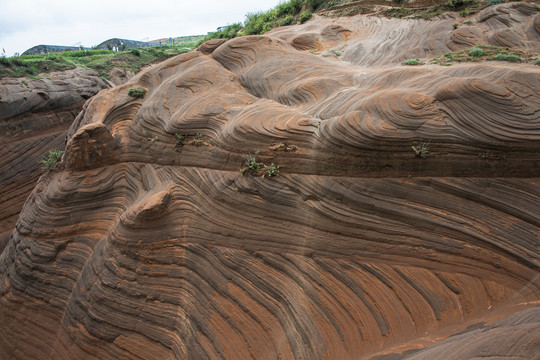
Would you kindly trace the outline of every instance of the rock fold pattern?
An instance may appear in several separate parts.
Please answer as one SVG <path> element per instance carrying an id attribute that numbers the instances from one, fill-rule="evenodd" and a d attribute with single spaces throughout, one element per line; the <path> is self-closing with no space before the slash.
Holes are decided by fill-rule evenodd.
<path id="1" fill-rule="evenodd" d="M 368 359 L 397 349 L 401 352 L 441 339 L 480 321 L 498 318 L 538 304 L 540 297 L 540 173 L 540 71 L 532 65 L 487 63 L 409 68 L 382 60 L 377 68 L 363 54 L 322 57 L 309 51 L 315 47 L 322 50 L 361 48 L 362 35 L 344 21 L 315 19 L 323 30 L 313 34 L 311 23 L 274 32 L 206 44 L 198 51 L 180 55 L 142 72 L 126 84 L 102 92 L 88 101 L 68 132 L 66 152 L 57 168 L 43 176 L 28 199 L 0 259 L 0 359 L 41 359 Z M 478 16 L 490 24 L 510 13 L 524 21 L 504 22 L 508 33 L 538 39 L 538 32 L 519 33 L 534 16 L 528 4 L 505 4 Z M 281 165 L 277 177 L 243 176 L 239 171 L 250 156 L 265 164 Z M 436 358 L 452 345 L 442 344 L 412 355 L 419 359 Z M 524 323 L 530 333 L 539 335 L 538 321 L 521 321 L 517 314 L 503 326 Z M 437 22 L 393 20 L 405 29 L 435 26 Z M 433 54 L 453 43 L 451 25 L 444 40 L 434 40 Z M 513 355 L 510 344 L 498 341 L 492 354 Z M 148 91 L 142 99 L 128 96 L 128 89 L 140 86 Z M 525 356 L 538 349 L 538 337 L 531 336 Z M 396 37 L 390 48 L 402 49 L 408 38 Z M 416 156 L 411 146 L 429 148 L 425 157 Z M 483 350 L 471 341 L 469 355 Z M 366 33 L 364 47 L 377 40 Z M 372 33 L 389 31 L 382 25 Z M 523 40 L 522 48 L 535 45 Z"/>

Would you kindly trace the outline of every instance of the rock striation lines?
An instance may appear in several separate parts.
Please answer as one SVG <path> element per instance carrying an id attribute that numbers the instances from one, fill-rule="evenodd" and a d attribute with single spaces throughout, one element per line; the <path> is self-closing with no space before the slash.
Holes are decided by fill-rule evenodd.
<path id="1" fill-rule="evenodd" d="M 398 54 L 376 66 L 359 53 L 352 59 L 320 56 L 309 51 L 313 47 L 360 44 L 362 38 L 354 28 L 336 27 L 335 20 L 315 19 L 316 24 L 327 21 L 328 28 L 313 36 L 310 23 L 269 33 L 203 44 L 200 50 L 177 56 L 146 70 L 127 83 L 91 97 L 68 131 L 65 156 L 55 169 L 43 175 L 27 201 L 0 257 L 0 359 L 12 359 L 367 359 L 417 349 L 483 321 L 489 322 L 538 304 L 540 297 L 540 155 L 540 71 L 532 65 L 471 64 L 410 68 L 401 66 Z M 479 14 L 485 24 L 512 13 L 528 20 L 506 23 L 508 32 L 515 33 L 534 16 L 528 4 L 507 4 L 494 8 L 495 15 Z M 539 330 L 535 309 L 494 326 L 527 325 L 532 345 L 520 350 L 519 356 L 535 353 Z M 277 177 L 243 176 L 239 171 L 250 155 L 263 163 L 281 165 Z M 411 355 L 414 359 L 435 358 L 457 344 L 449 341 Z M 492 343 L 491 354 L 517 354 L 507 342 Z M 404 28 L 440 25 L 408 20 L 394 21 Z M 476 341 L 463 342 L 463 354 L 479 354 Z M 127 94 L 132 86 L 146 89 L 145 97 L 135 99 Z M 389 20 L 359 18 L 375 27 Z M 408 37 L 397 37 L 393 48 L 402 48 Z M 444 42 L 434 39 L 441 49 L 451 40 L 449 31 Z M 426 147 L 426 153 L 416 154 L 411 147 Z M 498 331 L 480 333 L 481 339 Z"/>

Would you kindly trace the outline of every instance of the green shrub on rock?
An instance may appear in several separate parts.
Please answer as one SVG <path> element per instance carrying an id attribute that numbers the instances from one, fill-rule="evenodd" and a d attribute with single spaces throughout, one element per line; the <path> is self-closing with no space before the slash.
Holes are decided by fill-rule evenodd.
<path id="1" fill-rule="evenodd" d="M 408 59 L 403 62 L 403 65 L 408 65 L 412 66 L 416 65 L 420 65 L 420 60 L 415 58 L 416 59 Z"/>
<path id="2" fill-rule="evenodd" d="M 488 0 L 486 5 L 487 7 L 503 3 L 506 1 L 502 0 Z"/>
<path id="3" fill-rule="evenodd" d="M 484 51 L 480 48 L 473 48 L 468 52 L 469 56 L 478 57 L 480 57 L 484 55 Z"/>
<path id="4" fill-rule="evenodd" d="M 498 54 L 495 56 L 495 60 L 501 61 L 518 62 L 519 62 L 520 59 L 519 56 L 511 54 Z"/>
<path id="5" fill-rule="evenodd" d="M 287 15 L 287 16 L 283 18 L 278 21 L 278 26 L 283 26 L 292 25 L 296 23 L 296 22 L 293 16 L 291 15 Z"/>
<path id="6" fill-rule="evenodd" d="M 304 10 L 300 15 L 300 21 L 302 24 L 310 20 L 312 16 L 312 15 L 311 11 L 307 10 Z"/>
<path id="7" fill-rule="evenodd" d="M 326 2 L 325 0 L 307 0 L 307 4 L 310 9 L 315 10 L 316 10 L 323 6 Z"/>
<path id="8" fill-rule="evenodd" d="M 56 164 L 61 158 L 64 153 L 64 151 L 60 150 L 49 150 L 49 154 L 48 154 L 47 158 L 40 160 L 40 164 L 41 163 L 45 165 L 40 169 L 45 170 L 52 170 Z"/>
<path id="9" fill-rule="evenodd" d="M 451 9 L 456 10 L 472 4 L 474 3 L 474 0 L 448 0 L 446 4 L 447 7 Z"/>
<path id="10" fill-rule="evenodd" d="M 146 92 L 146 90 L 142 88 L 134 87 L 136 88 L 130 88 L 128 91 L 128 95 L 135 98 L 139 98 L 144 96 Z"/>

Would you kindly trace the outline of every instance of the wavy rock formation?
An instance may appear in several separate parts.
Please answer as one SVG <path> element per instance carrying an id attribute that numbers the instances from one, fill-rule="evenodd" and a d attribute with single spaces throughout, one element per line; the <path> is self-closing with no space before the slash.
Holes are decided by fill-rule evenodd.
<path id="1" fill-rule="evenodd" d="M 441 55 L 449 51 L 457 51 L 477 45 L 490 45 L 508 47 L 540 52 L 540 15 L 534 5 L 520 2 L 491 6 L 470 17 L 473 26 L 463 25 L 454 30 L 452 24 L 465 20 L 457 14 L 446 14 L 436 21 L 428 21 L 413 19 L 401 19 L 372 16 L 357 16 L 330 20 L 325 18 L 318 17 L 304 26 L 302 32 L 298 32 L 295 27 L 285 27 L 272 31 L 273 35 L 291 42 L 294 47 L 303 50 L 308 49 L 321 51 L 332 49 L 342 52 L 341 60 L 370 67 L 395 64 L 409 58 L 429 58 Z"/>
<path id="2" fill-rule="evenodd" d="M 540 355 L 540 345 L 538 339 L 538 329 L 540 325 L 540 306 L 515 314 L 483 329 L 473 331 L 457 335 L 447 340 L 433 346 L 406 359 L 414 360 L 443 358 L 449 360 L 483 358 L 496 358 L 537 359 Z M 495 341 L 499 346 L 492 346 Z"/>
<path id="3" fill-rule="evenodd" d="M 95 72 L 79 68 L 72 70 L 48 74 L 40 80 L 33 79 L 3 78 L 0 87 L 0 167 L 2 171 L 0 175 L 0 189 L 2 208 L 0 212 L 0 249 L 3 249 L 8 238 L 15 225 L 16 219 L 23 205 L 42 173 L 39 162 L 52 149 L 64 149 L 67 130 L 81 109 L 86 100 L 107 86 Z"/>
<path id="4" fill-rule="evenodd" d="M 483 321 L 490 322 L 540 303 L 540 71 L 534 65 L 489 63 L 409 68 L 398 65 L 412 40 L 400 31 L 418 35 L 414 42 L 429 44 L 427 31 L 447 23 L 355 17 L 356 22 L 372 23 L 363 33 L 351 27 L 352 19 L 321 20 L 260 35 L 206 43 L 200 50 L 180 55 L 142 72 L 126 84 L 100 93 L 89 100 L 69 130 L 67 148 L 60 166 L 43 176 L 27 201 L 0 259 L 0 359 L 41 359 L 363 359 L 422 348 Z M 499 341 L 490 344 L 491 354 L 534 355 L 540 334 L 538 321 L 529 322 L 530 346 L 513 351 Z M 240 174 L 249 154 L 262 163 L 281 165 L 279 177 L 263 177 Z M 510 33 L 534 16 L 528 4 L 510 4 L 496 7 L 514 20 L 530 9 L 531 15 L 507 25 Z M 439 55 L 452 43 L 450 30 L 434 38 L 428 53 Z M 340 57 L 315 55 L 308 50 L 330 51 L 338 46 L 344 54 Z M 378 55 L 362 50 L 390 36 Z M 147 95 L 136 99 L 127 95 L 130 87 L 143 87 Z M 422 360 L 442 350 L 430 348 L 410 355 Z M 419 157 L 411 150 L 411 145 L 430 147 Z M 391 37 L 389 20 L 400 35 Z M 474 353 L 475 341 L 462 345 Z"/>

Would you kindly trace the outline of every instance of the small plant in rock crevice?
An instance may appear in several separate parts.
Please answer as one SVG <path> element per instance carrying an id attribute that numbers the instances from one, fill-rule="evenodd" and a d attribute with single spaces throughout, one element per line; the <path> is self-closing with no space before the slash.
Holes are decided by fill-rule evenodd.
<path id="1" fill-rule="evenodd" d="M 210 143 L 209 142 L 205 140 L 205 136 L 201 133 L 199 133 L 188 135 L 190 134 L 175 133 L 176 139 L 177 137 L 176 147 L 181 148 L 185 145 L 191 145 L 199 147 L 204 145 L 209 147 Z"/>
<path id="2" fill-rule="evenodd" d="M 64 151 L 60 150 L 49 150 L 49 154 L 48 154 L 47 158 L 40 160 L 40 164 L 41 163 L 45 165 L 40 169 L 45 170 L 52 170 L 56 164 L 57 163 L 59 162 L 61 158 L 64 153 Z"/>
<path id="3" fill-rule="evenodd" d="M 184 141 L 187 136 L 186 134 L 176 133 L 175 134 L 176 138 L 177 137 L 176 147 L 178 147 L 180 148 L 184 146 Z"/>
<path id="4" fill-rule="evenodd" d="M 281 167 L 280 165 L 276 165 L 273 163 L 271 163 L 271 165 L 263 165 L 266 171 L 267 172 L 262 174 L 262 178 L 266 177 L 264 176 L 272 177 L 276 176 L 279 174 L 279 170 L 277 170 Z"/>
<path id="5" fill-rule="evenodd" d="M 243 175 L 256 173 L 264 164 L 257 161 L 256 156 L 259 153 L 257 152 L 256 151 L 254 155 L 247 155 L 246 157 L 246 161 L 244 165 L 240 170 L 240 173 Z"/>
<path id="6" fill-rule="evenodd" d="M 478 153 L 478 157 L 482 159 L 493 160 L 502 160 L 506 158 L 506 155 L 502 154 L 496 154 L 488 152 L 481 152 L 483 153 Z"/>
<path id="7" fill-rule="evenodd" d="M 258 151 L 251 155 L 251 154 L 246 156 L 246 161 L 240 171 L 241 174 L 244 175 L 259 176 L 263 178 L 268 177 L 273 177 L 278 175 L 279 171 L 280 165 L 276 165 L 272 163 L 268 165 L 258 161 L 256 156 L 260 153 Z"/>
<path id="8" fill-rule="evenodd" d="M 204 135 L 200 133 L 197 133 L 194 137 L 194 138 L 189 141 L 188 144 L 196 146 L 208 145 L 208 143 L 204 141 Z"/>
<path id="9" fill-rule="evenodd" d="M 425 142 L 423 143 L 419 143 L 419 144 L 415 146 L 413 144 L 412 148 L 415 153 L 415 156 L 421 158 L 426 158 L 430 156 L 429 149 L 429 142 Z"/>
<path id="10" fill-rule="evenodd" d="M 267 148 L 273 151 L 295 152 L 298 148 L 296 145 L 289 145 L 285 143 L 281 142 L 276 142 L 278 143 L 274 143 Z"/>

